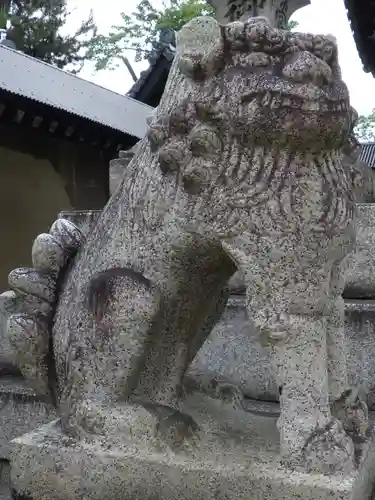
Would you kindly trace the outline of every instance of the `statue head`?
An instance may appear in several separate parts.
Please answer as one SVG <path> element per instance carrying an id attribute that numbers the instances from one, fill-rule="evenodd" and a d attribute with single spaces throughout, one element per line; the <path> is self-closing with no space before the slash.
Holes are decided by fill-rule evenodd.
<path id="1" fill-rule="evenodd" d="M 190 196 L 205 192 L 213 199 L 225 195 L 230 187 L 230 197 L 224 204 L 227 212 L 232 207 L 251 206 L 270 196 L 273 190 L 271 185 L 277 174 L 278 164 L 285 164 L 291 156 L 311 156 L 341 151 L 352 131 L 356 115 L 350 105 L 348 89 L 342 80 L 338 60 L 336 43 L 331 37 L 289 32 L 273 28 L 265 18 L 252 18 L 245 22 L 236 22 L 223 26 L 217 25 L 217 42 L 203 55 L 198 49 L 180 53 L 179 62 L 181 71 L 191 82 L 190 91 L 171 114 L 159 117 L 149 130 L 150 147 L 158 153 L 160 167 L 163 173 L 176 173 L 179 186 Z M 228 219 L 228 212 L 223 217 Z"/>

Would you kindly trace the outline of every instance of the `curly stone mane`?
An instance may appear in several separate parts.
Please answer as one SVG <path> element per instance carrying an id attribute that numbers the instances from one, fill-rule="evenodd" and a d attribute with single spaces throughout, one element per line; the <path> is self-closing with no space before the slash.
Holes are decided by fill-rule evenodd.
<path id="1" fill-rule="evenodd" d="M 250 212 L 272 198 L 290 227 L 290 220 L 295 219 L 295 229 L 304 225 L 300 219 L 298 205 L 293 201 L 308 168 L 317 172 L 318 181 L 324 184 L 325 199 L 323 203 L 324 208 L 316 218 L 316 231 L 325 232 L 330 228 L 340 231 L 353 217 L 351 179 L 342 166 L 342 151 L 348 140 L 348 135 L 357 117 L 349 104 L 347 89 L 342 81 L 337 59 L 337 48 L 333 40 L 327 37 L 285 32 L 271 27 L 265 19 L 257 18 L 220 27 L 221 35 L 216 45 L 206 54 L 199 56 L 195 54 L 182 55 L 179 62 L 182 72 L 192 81 L 191 92 L 170 114 L 160 116 L 149 128 L 148 137 L 151 151 L 157 154 L 158 163 L 163 175 L 175 175 L 177 187 L 189 196 L 189 201 L 181 205 L 181 219 L 206 220 L 218 236 L 228 236 L 239 233 L 249 222 Z M 272 209 L 268 207 L 262 218 L 273 219 Z M 285 194 L 289 189 L 290 211 L 286 209 Z"/>

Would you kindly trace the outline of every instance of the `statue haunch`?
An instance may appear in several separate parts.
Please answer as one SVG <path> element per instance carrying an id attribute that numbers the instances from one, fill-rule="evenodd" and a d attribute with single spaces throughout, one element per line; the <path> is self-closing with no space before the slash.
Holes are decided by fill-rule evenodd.
<path id="1" fill-rule="evenodd" d="M 247 292 L 247 310 L 259 329 L 260 339 L 271 348 L 275 376 L 280 389 L 281 415 L 279 421 L 282 460 L 287 464 L 325 472 L 350 470 L 354 465 L 353 431 L 358 439 L 366 432 L 366 407 L 354 397 L 348 386 L 343 328 L 343 290 L 346 261 L 355 241 L 355 207 L 351 174 L 342 162 L 342 155 L 355 121 L 346 86 L 341 80 L 336 45 L 330 38 L 275 30 L 263 17 L 221 26 L 211 18 L 197 18 L 182 29 L 174 65 L 161 103 L 144 140 L 86 242 L 76 228 L 62 219 L 36 240 L 33 251 L 33 269 L 12 271 L 9 282 L 16 294 L 24 293 L 24 310 L 9 319 L 9 328 L 21 369 L 38 394 L 56 403 L 65 431 L 78 437 L 101 436 L 119 438 L 130 429 L 128 422 L 147 421 L 147 414 L 159 418 L 159 430 L 168 443 L 182 445 L 199 431 L 193 420 L 181 411 L 184 373 L 226 305 L 226 282 L 238 267 L 244 275 Z"/>

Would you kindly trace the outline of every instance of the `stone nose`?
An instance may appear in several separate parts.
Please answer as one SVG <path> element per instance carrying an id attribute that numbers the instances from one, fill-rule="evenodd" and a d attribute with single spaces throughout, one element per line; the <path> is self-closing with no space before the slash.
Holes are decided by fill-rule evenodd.
<path id="1" fill-rule="evenodd" d="M 283 75 L 288 79 L 298 83 L 306 83 L 304 84 L 312 83 L 320 87 L 330 84 L 333 79 L 333 75 L 332 70 L 326 62 L 309 52 L 305 51 L 292 54 L 283 69 Z"/>

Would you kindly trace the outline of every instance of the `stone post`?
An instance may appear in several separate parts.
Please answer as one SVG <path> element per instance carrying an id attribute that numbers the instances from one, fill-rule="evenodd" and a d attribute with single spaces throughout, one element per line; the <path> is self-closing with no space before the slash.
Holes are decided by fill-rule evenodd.
<path id="1" fill-rule="evenodd" d="M 285 28 L 290 18 L 295 11 L 310 4 L 310 0 L 208 0 L 208 3 L 215 7 L 218 21 L 222 23 L 226 23 L 238 20 L 245 20 L 250 17 L 257 16 L 263 16 L 269 19 L 274 27 Z"/>

